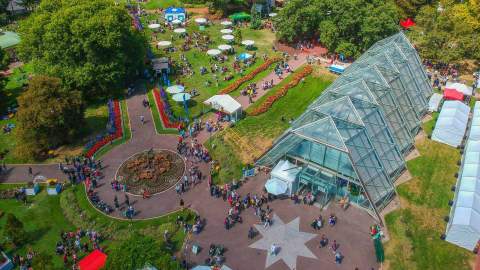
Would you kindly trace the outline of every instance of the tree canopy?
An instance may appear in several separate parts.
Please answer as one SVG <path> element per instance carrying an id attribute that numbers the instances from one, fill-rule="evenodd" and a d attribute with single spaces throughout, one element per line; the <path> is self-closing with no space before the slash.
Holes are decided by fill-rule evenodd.
<path id="1" fill-rule="evenodd" d="M 16 246 L 21 245 L 25 239 L 25 237 L 26 233 L 24 229 L 24 225 L 14 214 L 10 213 L 8 214 L 7 215 L 7 220 L 5 226 L 5 232 L 4 230 L 5 235 L 8 239 L 12 243 Z"/>
<path id="2" fill-rule="evenodd" d="M 465 59 L 472 59 L 480 61 L 480 1 L 476 0 L 471 0 L 460 3 L 447 3 L 439 10 L 437 5 L 428 5 L 421 8 L 416 18 L 417 26 L 413 28 L 409 35 L 413 40 L 423 57 L 448 63 L 458 61 Z"/>
<path id="3" fill-rule="evenodd" d="M 121 87 L 136 74 L 143 63 L 145 52 L 145 40 L 131 25 L 131 19 L 127 11 L 123 6 L 115 5 L 114 0 L 43 0 L 31 15 L 20 24 L 19 31 L 22 41 L 19 46 L 18 51 L 23 61 L 32 61 L 35 68 L 35 73 L 59 77 L 67 88 L 82 91 L 87 98 L 99 95 L 105 96 L 109 94 L 109 90 Z"/>
<path id="4" fill-rule="evenodd" d="M 320 42 L 331 51 L 345 54 L 347 57 L 360 55 L 363 51 L 367 49 L 377 41 L 390 35 L 398 31 L 398 15 L 396 6 L 392 1 L 370 0 L 290 0 L 280 12 L 275 21 L 278 38 L 283 41 L 290 42 L 303 39 L 314 39 L 319 38 Z"/>
<path id="5" fill-rule="evenodd" d="M 27 90 L 21 94 L 18 100 L 19 107 L 17 115 L 17 126 L 16 133 L 19 143 L 17 149 L 19 156 L 31 158 L 41 158 L 46 150 L 72 141 L 78 135 L 84 119 L 84 106 L 80 92 L 71 90 L 67 91 L 62 87 L 60 79 L 51 77 L 41 76 L 36 76 L 31 79 Z"/>

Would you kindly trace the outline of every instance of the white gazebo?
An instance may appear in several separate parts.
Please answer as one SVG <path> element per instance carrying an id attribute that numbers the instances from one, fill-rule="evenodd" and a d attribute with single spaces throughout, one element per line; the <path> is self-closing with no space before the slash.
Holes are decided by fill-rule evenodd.
<path id="1" fill-rule="evenodd" d="M 441 103 L 443 99 L 443 95 L 442 95 L 438 93 L 434 93 L 430 98 L 428 105 L 428 111 L 433 112 L 434 112 L 438 111 Z"/>
<path id="2" fill-rule="evenodd" d="M 196 18 L 195 21 L 197 24 L 205 24 L 207 21 L 207 19 L 205 18 Z"/>
<path id="3" fill-rule="evenodd" d="M 160 24 L 154 23 L 153 24 L 149 24 L 148 27 L 148 28 L 152 30 L 156 30 L 160 28 Z"/>
<path id="4" fill-rule="evenodd" d="M 184 28 L 176 28 L 178 29 L 174 29 L 174 32 L 178 34 L 182 34 L 186 33 L 186 29 Z"/>
<path id="5" fill-rule="evenodd" d="M 232 46 L 227 44 L 222 44 L 217 47 L 217 48 L 222 51 L 228 51 L 232 49 Z"/>
<path id="6" fill-rule="evenodd" d="M 271 176 L 267 183 L 270 182 L 272 185 L 272 181 L 281 186 L 280 184 L 288 186 L 284 194 L 289 196 L 296 192 L 297 186 L 297 174 L 300 172 L 301 168 L 293 164 L 287 160 L 280 160 L 277 164 L 272 170 L 270 174 Z"/>
<path id="7" fill-rule="evenodd" d="M 251 40 L 244 40 L 240 43 L 242 43 L 242 45 L 244 45 L 248 48 L 253 46 L 255 43 L 255 41 Z"/>
<path id="8" fill-rule="evenodd" d="M 270 13 L 268 14 L 270 18 L 271 16 L 272 18 L 277 16 L 277 13 Z"/>
<path id="9" fill-rule="evenodd" d="M 207 52 L 208 55 L 212 56 L 216 56 L 222 53 L 221 52 L 221 51 L 217 49 L 209 49 Z"/>
<path id="10" fill-rule="evenodd" d="M 167 87 L 166 91 L 171 94 L 176 94 L 181 93 L 185 90 L 184 86 L 180 85 L 173 85 L 168 87 Z"/>
<path id="11" fill-rule="evenodd" d="M 228 42 L 232 42 L 234 40 L 234 36 L 229 34 L 225 35 L 223 35 L 222 38 L 223 39 L 227 41 Z"/>
<path id="12" fill-rule="evenodd" d="M 230 29 L 223 29 L 219 31 L 223 34 L 230 34 L 234 31 Z"/>
<path id="13" fill-rule="evenodd" d="M 231 26 L 233 23 L 230 21 L 223 21 L 222 20 L 221 25 L 226 26 Z"/>
<path id="14" fill-rule="evenodd" d="M 172 45 L 172 42 L 170 41 L 159 41 L 157 44 L 158 46 L 163 47 L 167 47 Z"/>
<path id="15" fill-rule="evenodd" d="M 204 104 L 211 106 L 214 109 L 221 112 L 226 114 L 229 115 L 230 121 L 235 122 L 239 120 L 242 114 L 241 105 L 241 104 L 229 95 L 228 94 L 224 94 L 222 95 L 215 95 L 204 101 Z"/>

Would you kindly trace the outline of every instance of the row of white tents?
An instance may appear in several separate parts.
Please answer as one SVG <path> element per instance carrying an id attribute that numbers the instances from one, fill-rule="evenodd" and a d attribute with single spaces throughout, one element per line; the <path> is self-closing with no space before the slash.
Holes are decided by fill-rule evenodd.
<path id="1" fill-rule="evenodd" d="M 446 237 L 447 241 L 472 251 L 480 239 L 480 102 L 476 102 L 473 114 L 472 123 L 465 148 L 461 168 L 456 186 L 456 192 L 453 205 L 451 210 L 449 222 L 447 226 Z"/>

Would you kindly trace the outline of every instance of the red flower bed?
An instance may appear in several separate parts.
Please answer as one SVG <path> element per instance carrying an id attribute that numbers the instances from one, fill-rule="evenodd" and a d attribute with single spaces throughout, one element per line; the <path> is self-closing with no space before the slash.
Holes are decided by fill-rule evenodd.
<path id="1" fill-rule="evenodd" d="M 244 83 L 253 79 L 256 75 L 265 70 L 270 66 L 275 63 L 281 61 L 281 58 L 275 57 L 277 58 L 272 58 L 268 59 L 261 65 L 248 74 L 240 78 L 225 88 L 220 91 L 221 94 L 227 94 L 235 90 L 239 87 Z"/>
<path id="2" fill-rule="evenodd" d="M 156 87 L 153 91 L 154 96 L 160 116 L 162 122 L 164 127 L 167 128 L 178 128 L 180 125 L 180 123 L 171 123 L 169 118 L 168 115 L 166 115 L 163 102 L 160 96 L 159 90 Z"/>
<path id="3" fill-rule="evenodd" d="M 86 156 L 87 157 L 91 157 L 102 147 L 106 145 L 114 140 L 123 136 L 123 133 L 122 122 L 120 104 L 118 100 L 114 100 L 114 124 L 116 129 L 115 133 L 104 137 L 104 138 L 96 143 L 87 151 Z"/>
<path id="4" fill-rule="evenodd" d="M 305 67 L 300 71 L 296 72 L 293 76 L 293 78 L 290 82 L 278 89 L 276 93 L 268 97 L 264 102 L 251 112 L 247 114 L 252 116 L 256 116 L 266 112 L 273 104 L 275 102 L 281 98 L 282 97 L 286 95 L 289 89 L 295 86 L 305 77 L 309 75 L 313 71 L 312 67 L 309 65 Z"/>

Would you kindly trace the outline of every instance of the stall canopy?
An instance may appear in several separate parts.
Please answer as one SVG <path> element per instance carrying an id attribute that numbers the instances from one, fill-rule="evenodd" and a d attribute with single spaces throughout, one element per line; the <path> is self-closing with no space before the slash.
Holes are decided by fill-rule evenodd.
<path id="1" fill-rule="evenodd" d="M 280 160 L 271 172 L 271 179 L 268 180 L 265 186 L 274 184 L 278 186 L 286 186 L 285 190 L 282 194 L 292 195 L 296 190 L 297 176 L 301 170 L 301 168 L 293 164 L 287 160 Z M 277 193 L 273 195 L 278 195 Z"/>
<path id="2" fill-rule="evenodd" d="M 329 70 L 334 73 L 341 74 L 345 71 L 345 67 L 341 66 L 342 65 L 338 65 L 332 64 L 334 65 L 329 66 Z"/>
<path id="3" fill-rule="evenodd" d="M 106 254 L 103 253 L 97 249 L 82 259 L 78 264 L 79 269 L 82 270 L 98 270 L 103 268 L 105 264 L 107 258 Z"/>
<path id="4" fill-rule="evenodd" d="M 208 105 L 209 105 L 214 109 L 228 114 L 232 114 L 237 112 L 237 111 L 241 109 L 241 104 L 229 95 L 225 94 L 223 95 L 215 95 L 203 102 Z"/>
<path id="5" fill-rule="evenodd" d="M 453 89 L 467 96 L 471 96 L 473 92 L 473 91 L 472 87 L 470 87 L 464 84 L 460 83 L 455 83 L 447 82 L 446 85 L 445 89 Z"/>
<path id="6" fill-rule="evenodd" d="M 445 101 L 439 116 L 434 130 L 432 135 L 432 139 L 439 142 L 456 147 L 460 145 L 463 139 L 467 125 L 470 109 L 467 105 L 459 101 Z"/>
<path id="7" fill-rule="evenodd" d="M 435 112 L 439 110 L 440 105 L 443 98 L 442 94 L 434 93 L 430 98 L 428 106 L 429 108 L 428 110 L 431 112 Z"/>
<path id="8" fill-rule="evenodd" d="M 472 129 L 469 135 L 465 149 L 460 172 L 460 176 L 456 186 L 456 193 L 450 216 L 449 224 L 447 226 L 446 240 L 452 243 L 470 250 L 473 250 L 475 246 L 480 239 L 480 146 L 479 127 L 478 123 L 480 120 L 480 102 L 476 102 L 474 110 Z"/>
<path id="9" fill-rule="evenodd" d="M 444 96 L 445 100 L 457 100 L 461 101 L 464 99 L 464 95 L 460 92 L 455 90 L 456 89 L 445 88 L 444 91 Z"/>

